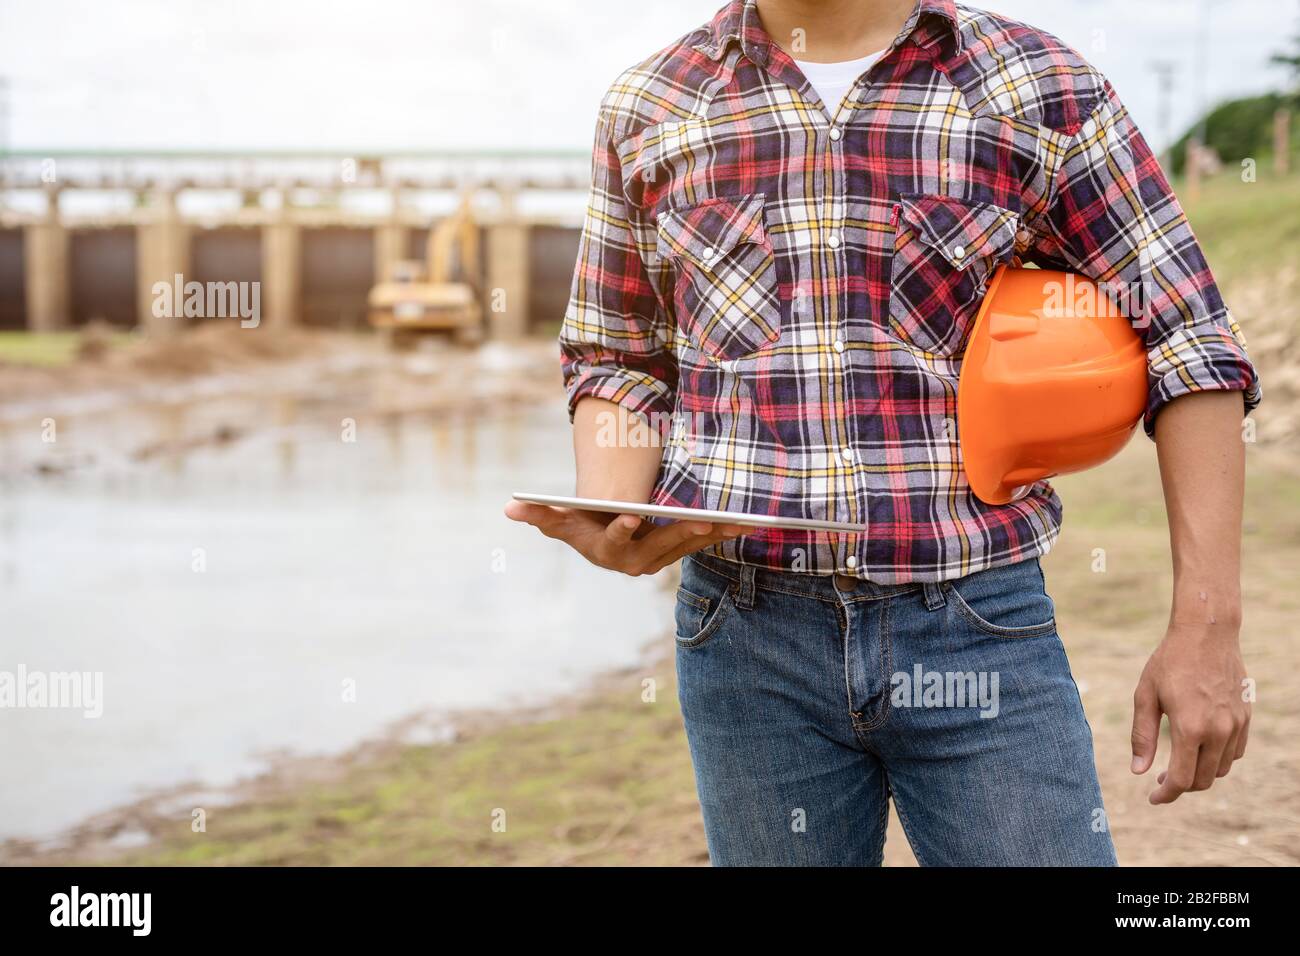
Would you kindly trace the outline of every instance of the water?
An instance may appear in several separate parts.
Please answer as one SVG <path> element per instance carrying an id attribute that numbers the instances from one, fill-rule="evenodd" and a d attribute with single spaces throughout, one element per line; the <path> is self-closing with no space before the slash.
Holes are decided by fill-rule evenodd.
<path id="1" fill-rule="evenodd" d="M 81 462 L 65 472 L 7 480 L 0 491 L 0 670 L 103 672 L 103 716 L 94 720 L 68 709 L 0 709 L 0 836 L 46 836 L 156 788 L 188 783 L 222 786 L 265 768 L 269 755 L 326 753 L 346 749 L 412 714 L 444 715 L 462 708 L 517 708 L 569 693 L 599 672 L 637 663 L 647 640 L 668 628 L 672 606 L 657 580 L 620 577 L 591 567 L 566 548 L 500 516 L 509 491 L 519 488 L 564 491 L 572 484 L 568 423 L 554 406 L 502 419 L 422 415 L 358 421 L 355 442 L 343 441 L 338 419 L 317 418 L 304 424 L 293 400 L 280 399 L 256 412 L 227 403 L 224 414 L 270 424 L 230 443 L 176 451 L 175 438 L 196 432 L 194 421 L 221 417 L 220 403 L 168 406 L 59 420 L 59 461 Z M 0 455 L 17 462 L 38 425 L 24 420 L 0 432 Z M 163 440 L 142 462 L 121 453 L 144 428 Z"/>

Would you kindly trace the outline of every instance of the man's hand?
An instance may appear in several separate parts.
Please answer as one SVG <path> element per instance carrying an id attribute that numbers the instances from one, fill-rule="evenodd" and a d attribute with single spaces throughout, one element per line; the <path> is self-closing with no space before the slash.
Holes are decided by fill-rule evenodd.
<path id="1" fill-rule="evenodd" d="M 1148 796 L 1152 805 L 1172 802 L 1185 792 L 1207 790 L 1217 777 L 1227 776 L 1233 761 L 1245 755 L 1252 708 L 1243 698 L 1243 683 L 1246 673 L 1233 625 L 1205 624 L 1174 624 L 1149 660 L 1141 675 L 1134 697 L 1134 717 L 1132 731 L 1133 773 L 1146 773 L 1156 757 L 1162 713 L 1169 716 L 1172 751 L 1167 769 L 1157 777 L 1158 788 Z"/>
<path id="2" fill-rule="evenodd" d="M 664 526 L 643 525 L 642 518 L 623 514 L 612 519 L 598 513 L 513 501 L 505 509 L 508 518 L 535 526 L 545 535 L 565 542 L 595 565 L 633 576 L 654 574 L 688 554 L 753 531 L 746 526 L 695 521 L 682 521 Z"/>
<path id="3" fill-rule="evenodd" d="M 686 521 L 663 526 L 652 525 L 633 515 L 612 515 L 513 501 L 506 506 L 506 517 L 535 526 L 545 535 L 566 542 L 594 565 L 634 576 L 655 573 L 691 553 L 755 530 L 744 525 Z M 578 497 L 622 501 L 649 502 L 662 455 L 661 436 L 642 418 L 629 419 L 615 403 L 587 396 L 576 405 L 573 436 Z"/>
<path id="4" fill-rule="evenodd" d="M 1245 753 L 1251 710 L 1244 697 L 1245 668 L 1240 651 L 1240 553 L 1245 455 L 1241 438 L 1242 398 L 1238 392 L 1202 392 L 1178 397 L 1161 410 L 1156 422 L 1156 440 L 1170 530 L 1174 575 L 1172 612 L 1166 636 L 1146 665 L 1135 693 L 1132 735 L 1133 773 L 1144 774 L 1155 760 L 1162 713 L 1169 717 L 1172 750 L 1169 763 L 1149 797 L 1152 804 L 1170 803 L 1185 792 L 1205 790 Z"/>

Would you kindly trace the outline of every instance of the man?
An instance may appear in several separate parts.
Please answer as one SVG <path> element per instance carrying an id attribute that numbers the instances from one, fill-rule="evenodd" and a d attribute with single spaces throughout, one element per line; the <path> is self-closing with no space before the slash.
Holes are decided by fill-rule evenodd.
<path id="1" fill-rule="evenodd" d="M 1061 503 L 1046 481 L 1006 506 L 985 505 L 969 491 L 952 427 L 962 353 L 987 280 L 996 266 L 1017 260 L 1142 289 L 1150 390 L 1144 428 L 1156 440 L 1171 530 L 1175 583 L 1169 627 L 1142 674 L 1134 699 L 1133 772 L 1153 766 L 1162 713 L 1170 718 L 1170 759 L 1149 799 L 1158 804 L 1207 787 L 1245 752 L 1250 713 L 1241 689 L 1239 551 L 1244 462 L 1240 420 L 1260 399 L 1255 374 L 1191 231 L 1157 163 L 1107 81 L 1062 42 L 1036 29 L 944 0 L 735 0 L 702 27 L 618 78 L 603 102 L 598 125 L 590 205 L 561 340 L 581 496 L 859 522 L 864 534 L 840 536 L 685 523 L 642 529 L 640 520 L 512 504 L 507 513 L 567 542 L 595 564 L 632 574 L 653 573 L 685 556 L 677 604 L 678 684 L 714 864 L 880 864 L 890 797 L 921 864 L 1113 865 L 1088 729 L 1038 565 L 1060 529 Z M 671 427 L 663 448 L 608 437 L 618 411 Z M 932 674 L 970 676 L 970 699 L 923 695 L 906 684 Z"/>

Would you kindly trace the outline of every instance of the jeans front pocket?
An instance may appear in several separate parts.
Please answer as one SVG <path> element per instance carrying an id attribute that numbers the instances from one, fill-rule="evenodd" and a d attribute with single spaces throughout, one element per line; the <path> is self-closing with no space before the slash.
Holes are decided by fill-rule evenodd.
<path id="1" fill-rule="evenodd" d="M 1032 638 L 1056 633 L 1054 602 L 1046 592 L 1041 567 L 1037 559 L 1027 559 L 1014 564 L 1001 566 L 974 573 L 946 585 L 945 590 L 948 599 L 961 617 L 978 630 L 993 636 L 1007 638 Z"/>
<path id="2" fill-rule="evenodd" d="M 734 582 L 703 565 L 688 555 L 681 563 L 682 580 L 677 592 L 675 615 L 675 626 L 678 648 L 695 648 L 704 644 L 719 631 L 734 609 Z"/>
<path id="3" fill-rule="evenodd" d="M 694 648 L 704 644 L 719 628 L 733 606 L 731 593 L 727 590 L 718 598 L 703 598 L 679 586 L 675 614 L 676 635 L 678 647 Z"/>

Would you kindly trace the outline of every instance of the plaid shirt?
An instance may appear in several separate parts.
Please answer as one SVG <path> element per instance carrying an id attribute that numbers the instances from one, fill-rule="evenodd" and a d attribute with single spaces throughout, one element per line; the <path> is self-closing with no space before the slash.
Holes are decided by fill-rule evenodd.
<path id="1" fill-rule="evenodd" d="M 767 530 L 715 548 L 725 558 L 775 569 L 852 575 L 884 583 L 949 579 L 1047 552 L 1059 529 L 1061 502 L 1046 481 L 1010 505 L 988 506 L 973 496 L 963 473 L 955 429 L 957 384 L 964 344 L 991 271 L 1014 258 L 1145 291 L 1150 397 L 1145 420 L 1149 434 L 1160 407 L 1177 396 L 1204 389 L 1245 390 L 1248 409 L 1259 401 L 1255 373 L 1186 219 L 1156 161 L 1106 80 L 1063 42 L 1033 28 L 943 0 L 921 0 L 889 49 L 838 104 L 823 104 L 791 58 L 765 33 L 753 4 L 735 0 L 701 28 L 619 77 L 604 99 L 598 122 L 591 195 L 560 346 L 570 407 L 590 395 L 672 424 L 653 498 L 657 503 L 863 523 L 860 536 Z"/>

